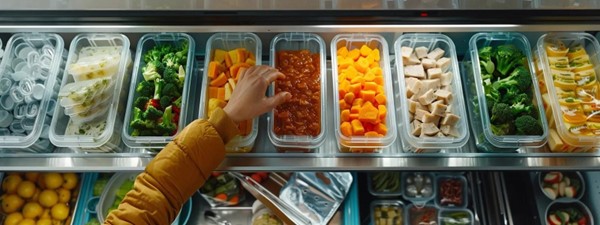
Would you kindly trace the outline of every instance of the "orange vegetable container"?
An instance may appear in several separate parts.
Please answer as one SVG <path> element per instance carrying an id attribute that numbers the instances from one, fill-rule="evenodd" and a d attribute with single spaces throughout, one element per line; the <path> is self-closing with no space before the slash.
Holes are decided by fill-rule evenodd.
<path id="1" fill-rule="evenodd" d="M 260 65 L 261 53 L 261 43 L 259 37 L 252 33 L 216 33 L 208 39 L 206 50 L 207 54 L 205 64 L 204 75 L 202 81 L 202 90 L 200 104 L 199 118 L 207 119 L 215 108 L 223 108 L 227 103 L 232 93 L 236 86 L 241 68 L 247 68 L 256 65 Z M 226 146 L 227 152 L 239 152 L 243 153 L 251 151 L 257 136 L 258 130 L 258 118 L 253 119 L 239 124 L 240 135 L 231 140 Z"/>
<path id="2" fill-rule="evenodd" d="M 392 84 L 387 43 L 382 36 L 370 34 L 341 34 L 334 37 L 331 43 L 331 52 L 337 56 L 332 56 L 334 91 L 334 113 L 336 136 L 342 152 L 378 152 L 383 148 L 390 146 L 396 139 L 396 126 Z"/>

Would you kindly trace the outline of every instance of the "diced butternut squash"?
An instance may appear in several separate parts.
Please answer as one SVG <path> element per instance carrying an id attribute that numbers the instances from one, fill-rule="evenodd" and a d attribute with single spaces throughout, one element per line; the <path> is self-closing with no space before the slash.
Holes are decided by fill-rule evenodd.
<path id="1" fill-rule="evenodd" d="M 373 80 L 375 83 L 379 85 L 383 85 L 384 81 L 383 76 L 376 76 Z"/>
<path id="2" fill-rule="evenodd" d="M 357 113 L 351 113 L 349 117 L 350 121 L 355 120 L 357 120 L 359 116 L 359 114 Z"/>
<path id="3" fill-rule="evenodd" d="M 380 53 L 379 49 L 375 49 L 371 51 L 371 54 L 374 55 L 374 60 L 377 62 L 381 61 L 380 60 Z"/>
<path id="4" fill-rule="evenodd" d="M 247 55 L 246 53 L 247 51 L 243 48 L 239 48 L 235 50 L 237 54 L 238 59 L 238 63 L 244 63 L 246 60 Z"/>
<path id="5" fill-rule="evenodd" d="M 360 50 L 358 49 L 354 49 L 349 52 L 347 57 L 354 61 L 358 60 L 358 59 L 360 56 Z"/>
<path id="6" fill-rule="evenodd" d="M 364 73 L 369 69 L 370 62 L 365 58 L 362 57 L 358 59 L 354 65 L 357 71 Z"/>
<path id="7" fill-rule="evenodd" d="M 354 83 L 350 85 L 350 91 L 354 93 L 356 97 L 357 96 L 359 95 L 362 88 L 362 84 L 360 83 Z"/>
<path id="8" fill-rule="evenodd" d="M 245 62 L 245 63 L 253 66 L 257 64 L 256 63 L 254 59 L 247 58 Z"/>
<path id="9" fill-rule="evenodd" d="M 371 102 L 374 102 L 375 100 L 376 91 L 367 90 L 363 90 L 361 91 L 360 92 L 360 96 L 363 100 Z"/>
<path id="10" fill-rule="evenodd" d="M 377 94 L 375 97 L 376 102 L 381 105 L 387 104 L 386 103 L 386 96 L 383 94 Z"/>
<path id="11" fill-rule="evenodd" d="M 378 86 L 377 90 L 377 94 L 385 94 L 385 92 L 383 86 Z"/>
<path id="12" fill-rule="evenodd" d="M 378 76 L 382 76 L 383 75 L 383 71 L 382 71 L 381 67 L 378 67 L 370 69 L 370 72 L 371 70 L 374 74 Z"/>
<path id="13" fill-rule="evenodd" d="M 218 87 L 209 87 L 209 91 L 208 96 L 210 98 L 218 98 Z"/>
<path id="14" fill-rule="evenodd" d="M 378 118 L 378 109 L 374 107 L 372 103 L 371 102 L 367 102 L 360 108 L 359 115 L 359 120 L 362 122 L 375 123 Z"/>
<path id="15" fill-rule="evenodd" d="M 338 63 L 338 69 L 341 70 L 345 69 L 354 64 L 354 61 L 350 58 L 345 58 L 341 60 Z"/>
<path id="16" fill-rule="evenodd" d="M 358 120 L 352 120 L 351 123 L 352 127 L 353 135 L 364 135 L 365 131 L 363 125 L 362 127 L 362 123 Z"/>
<path id="17" fill-rule="evenodd" d="M 230 84 L 228 83 L 226 83 L 225 86 L 225 97 L 224 95 L 225 101 L 228 101 L 230 98 L 233 91 L 233 90 Z"/>
<path id="18" fill-rule="evenodd" d="M 211 61 L 209 64 L 208 68 L 208 72 L 207 74 L 210 79 L 214 79 L 222 72 L 220 71 L 219 70 L 219 63 L 215 61 Z"/>
<path id="19" fill-rule="evenodd" d="M 369 66 L 370 69 L 380 68 L 379 62 L 371 62 Z"/>
<path id="20" fill-rule="evenodd" d="M 349 137 L 352 136 L 353 133 L 352 128 L 353 128 L 350 122 L 342 122 L 341 126 L 340 127 L 341 133 L 345 136 Z"/>
<path id="21" fill-rule="evenodd" d="M 230 67 L 235 63 L 233 63 L 230 55 L 229 53 L 225 55 L 225 63 L 226 67 Z"/>
<path id="22" fill-rule="evenodd" d="M 339 102 L 340 110 L 350 109 L 351 107 L 352 106 L 348 104 L 344 101 L 341 101 Z"/>
<path id="23" fill-rule="evenodd" d="M 214 53 L 213 61 L 217 61 L 216 62 L 221 64 L 225 62 L 225 60 L 227 52 L 221 49 L 216 49 Z"/>
<path id="24" fill-rule="evenodd" d="M 376 125 L 375 126 L 374 131 L 382 135 L 386 135 L 388 131 L 387 126 L 385 124 L 381 123 L 380 123 Z"/>
<path id="25" fill-rule="evenodd" d="M 366 82 L 365 81 L 363 90 L 366 90 L 377 91 L 378 84 L 374 82 Z"/>
<path id="26" fill-rule="evenodd" d="M 228 54 L 231 60 L 232 65 L 234 65 L 240 62 L 240 60 L 237 49 L 235 49 L 230 51 L 229 50 Z"/>
<path id="27" fill-rule="evenodd" d="M 364 77 L 362 76 L 357 76 L 349 82 L 352 84 L 361 84 L 365 82 Z"/>
<path id="28" fill-rule="evenodd" d="M 355 98 L 355 97 L 354 93 L 350 92 L 351 93 L 346 93 L 344 97 L 344 100 L 346 103 L 351 105 Z"/>
<path id="29" fill-rule="evenodd" d="M 233 78 L 229 78 L 228 80 L 228 84 L 231 86 L 232 90 L 236 90 L 235 89 L 237 83 Z"/>
<path id="30" fill-rule="evenodd" d="M 345 109 L 347 110 L 342 110 L 341 115 L 341 121 L 351 121 L 350 118 L 350 110 L 349 110 Z"/>
<path id="31" fill-rule="evenodd" d="M 374 131 L 369 131 L 365 133 L 364 136 L 369 137 L 379 137 L 380 135 L 378 132 Z"/>
<path id="32" fill-rule="evenodd" d="M 360 112 L 361 108 L 361 106 L 359 105 L 352 105 L 350 111 L 350 112 L 354 114 L 358 114 Z"/>
<path id="33" fill-rule="evenodd" d="M 214 79 L 211 80 L 210 85 L 211 86 L 217 87 L 221 87 L 227 83 L 228 79 L 226 74 L 224 73 L 222 73 Z"/>
<path id="34" fill-rule="evenodd" d="M 236 79 L 238 78 L 240 69 L 243 68 L 247 68 L 251 67 L 251 65 L 244 63 L 239 63 L 232 65 L 229 69 L 229 71 L 232 77 Z"/>
<path id="35" fill-rule="evenodd" d="M 360 53 L 362 57 L 363 56 L 365 57 L 371 54 L 372 51 L 373 50 L 366 45 L 362 45 L 360 49 Z"/>
<path id="36" fill-rule="evenodd" d="M 370 69 L 369 72 L 368 70 L 366 74 L 365 72 L 364 79 L 364 80 L 370 82 L 370 81 L 374 81 L 376 77 L 376 76 Z"/>
<path id="37" fill-rule="evenodd" d="M 339 48 L 337 51 L 337 56 L 345 57 L 347 56 L 349 52 L 347 47 L 344 46 L 344 47 Z"/>
<path id="38" fill-rule="evenodd" d="M 219 89 L 218 87 L 217 98 L 219 99 L 225 101 L 225 89 L 224 87 L 220 87 Z"/>
<path id="39" fill-rule="evenodd" d="M 247 59 L 250 59 L 255 62 L 256 60 L 255 56 L 252 52 L 248 51 L 245 52 L 249 53 L 247 55 Z"/>
<path id="40" fill-rule="evenodd" d="M 361 98 L 355 98 L 355 99 L 352 105 L 362 106 L 364 104 L 364 100 Z"/>
<path id="41" fill-rule="evenodd" d="M 385 120 L 387 113 L 387 109 L 385 105 L 378 105 L 378 110 L 379 118 L 381 121 L 385 121 Z"/>
<path id="42" fill-rule="evenodd" d="M 354 66 L 350 66 L 345 70 L 344 71 L 346 75 L 346 79 L 351 80 L 355 78 L 359 75 L 359 73 Z"/>

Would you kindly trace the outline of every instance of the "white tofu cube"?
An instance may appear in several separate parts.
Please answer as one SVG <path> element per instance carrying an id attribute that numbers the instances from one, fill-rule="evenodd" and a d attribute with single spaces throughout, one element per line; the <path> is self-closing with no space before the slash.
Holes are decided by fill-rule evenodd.
<path id="1" fill-rule="evenodd" d="M 443 73 L 441 77 L 441 84 L 445 86 L 450 85 L 452 82 L 453 76 L 452 72 L 445 72 L 447 73 Z"/>
<path id="2" fill-rule="evenodd" d="M 418 59 L 421 59 L 427 57 L 429 50 L 427 47 L 422 46 L 420 47 L 415 48 L 415 52 Z"/>
<path id="3" fill-rule="evenodd" d="M 429 79 L 425 80 L 422 80 L 422 89 L 427 90 L 432 89 L 436 90 L 440 88 L 441 86 L 441 84 L 440 79 Z"/>
<path id="4" fill-rule="evenodd" d="M 447 136 L 455 137 L 459 137 L 460 135 L 458 131 L 454 126 L 448 125 L 441 125 L 440 128 L 441 133 L 445 134 Z"/>
<path id="5" fill-rule="evenodd" d="M 414 52 L 413 52 L 409 58 L 407 63 L 404 64 L 407 65 L 413 65 L 420 64 L 421 62 L 418 58 Z"/>
<path id="6" fill-rule="evenodd" d="M 436 61 L 442 57 L 445 53 L 445 51 L 440 48 L 435 48 L 434 50 L 428 53 L 427 58 L 432 59 Z"/>
<path id="7" fill-rule="evenodd" d="M 427 69 L 428 78 L 431 79 L 437 79 L 441 78 L 442 72 L 443 71 L 439 68 L 429 68 L 431 69 Z"/>
<path id="8" fill-rule="evenodd" d="M 408 110 L 409 112 L 415 114 L 413 113 L 417 113 L 416 112 L 417 107 L 418 109 L 419 103 L 415 101 L 409 99 L 408 102 Z"/>
<path id="9" fill-rule="evenodd" d="M 441 121 L 441 125 L 448 125 L 452 126 L 456 125 L 460 118 L 460 117 L 456 115 L 451 113 L 447 113 L 443 120 Z"/>
<path id="10" fill-rule="evenodd" d="M 437 98 L 434 93 L 434 89 L 430 89 L 424 93 L 421 97 L 418 98 L 419 102 L 423 105 L 428 105 L 432 103 Z"/>
<path id="11" fill-rule="evenodd" d="M 451 62 L 450 58 L 444 57 L 443 57 L 436 61 L 436 66 L 442 70 L 440 71 L 447 71 L 451 64 Z"/>
<path id="12" fill-rule="evenodd" d="M 452 95 L 452 93 L 448 91 L 439 89 L 434 94 L 438 100 L 444 100 L 447 104 L 451 103 Z"/>
<path id="13" fill-rule="evenodd" d="M 436 66 L 436 61 L 428 58 L 423 58 L 422 60 L 421 58 L 421 63 L 425 69 L 429 69 L 437 67 Z"/>
<path id="14" fill-rule="evenodd" d="M 430 112 L 427 111 L 419 108 L 417 108 L 415 114 L 415 120 L 423 121 L 422 120 L 424 115 Z"/>
<path id="15" fill-rule="evenodd" d="M 404 67 L 404 73 L 405 77 L 414 77 L 422 79 L 426 78 L 425 70 L 424 69 L 422 65 L 408 65 Z"/>
<path id="16" fill-rule="evenodd" d="M 422 123 L 417 120 L 414 120 L 411 124 L 411 133 L 415 136 L 420 136 L 421 134 L 422 127 Z"/>
<path id="17" fill-rule="evenodd" d="M 418 79 L 413 77 L 410 77 L 405 79 L 406 86 L 407 92 L 407 97 L 410 98 L 415 94 L 419 94 L 423 86 L 422 82 Z"/>
<path id="18" fill-rule="evenodd" d="M 430 136 L 436 135 L 440 130 L 439 129 L 435 124 L 431 123 L 425 123 L 421 124 L 421 133 L 423 133 Z"/>
<path id="19" fill-rule="evenodd" d="M 401 54 L 402 58 L 404 58 L 409 59 L 413 52 L 413 48 L 407 47 L 401 47 Z"/>
<path id="20" fill-rule="evenodd" d="M 432 114 L 440 117 L 444 117 L 446 113 L 447 107 L 447 105 L 439 103 L 440 104 L 433 104 L 432 103 L 433 107 L 431 111 Z"/>
<path id="21" fill-rule="evenodd" d="M 440 120 L 440 117 L 432 114 L 431 113 L 428 113 L 424 114 L 422 119 L 420 120 L 424 123 L 431 123 L 436 125 L 436 127 Z"/>

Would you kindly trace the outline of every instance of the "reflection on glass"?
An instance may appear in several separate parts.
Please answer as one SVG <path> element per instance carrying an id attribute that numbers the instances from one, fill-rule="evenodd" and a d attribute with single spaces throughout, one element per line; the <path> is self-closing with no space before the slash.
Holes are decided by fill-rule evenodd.
<path id="1" fill-rule="evenodd" d="M 386 9 L 388 8 L 387 1 L 385 0 L 332 0 L 332 3 L 333 9 Z"/>

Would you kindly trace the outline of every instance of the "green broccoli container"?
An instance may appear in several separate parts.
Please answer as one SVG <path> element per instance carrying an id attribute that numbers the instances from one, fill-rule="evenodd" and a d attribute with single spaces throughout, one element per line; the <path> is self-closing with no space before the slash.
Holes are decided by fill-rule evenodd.
<path id="1" fill-rule="evenodd" d="M 175 134 L 185 127 L 188 121 L 186 121 L 188 111 L 190 105 L 188 102 L 191 82 L 194 75 L 193 70 L 196 62 L 194 57 L 195 49 L 195 41 L 190 35 L 183 33 L 154 33 L 144 35 L 138 42 L 137 50 L 134 67 L 125 117 L 122 135 L 125 144 L 131 148 L 144 148 L 155 149 L 162 148 L 174 138 Z M 146 86 L 143 86 L 142 82 L 146 82 L 155 84 L 156 78 L 164 80 L 165 84 L 160 95 L 166 96 L 165 91 L 166 87 L 171 83 L 166 76 L 168 67 L 164 68 L 163 74 L 152 74 L 145 61 L 146 56 L 153 57 L 147 53 L 156 46 L 161 45 L 169 46 L 173 47 L 172 52 L 175 53 L 187 41 L 188 48 L 185 61 L 185 65 L 173 70 L 179 74 L 184 74 L 178 79 L 183 79 L 180 84 L 182 88 L 176 87 L 179 91 L 180 107 L 176 108 L 175 95 L 171 100 L 170 106 L 164 106 L 162 102 L 159 107 L 154 107 L 162 112 L 167 112 L 168 107 L 172 108 L 171 112 L 175 119 L 179 116 L 176 129 L 169 135 L 158 135 L 154 130 L 160 128 L 133 129 L 131 125 L 133 120 L 135 120 L 136 110 L 134 110 L 134 106 L 139 97 L 141 97 L 140 91 L 136 91 L 139 86 L 141 91 L 150 89 Z M 158 63 L 168 59 L 164 56 Z M 149 112 L 148 107 L 143 112 Z M 156 70 L 161 73 L 161 68 Z M 152 82 L 146 80 L 152 78 Z M 169 61 L 163 64 L 168 65 Z M 179 114 L 176 113 L 179 109 Z"/>
<path id="2" fill-rule="evenodd" d="M 477 147 L 480 151 L 489 152 L 502 152 L 513 151 L 518 148 L 524 147 L 531 148 L 537 148 L 542 146 L 547 142 L 548 130 L 548 126 L 542 104 L 542 102 L 535 71 L 529 68 L 534 68 L 530 44 L 524 35 L 517 33 L 479 33 L 470 38 L 469 51 L 465 56 L 462 71 L 464 88 L 466 96 L 469 115 L 471 119 L 472 131 L 475 137 Z M 501 70 L 506 71 L 505 60 L 500 63 L 495 58 L 493 61 L 496 65 L 487 68 L 481 67 L 479 51 L 485 47 L 492 47 L 496 50 L 498 46 L 505 46 L 507 45 L 513 46 L 521 52 L 526 60 L 523 65 L 530 75 L 531 79 L 531 83 L 530 88 L 521 92 L 527 94 L 529 98 L 525 101 L 523 105 L 531 107 L 528 115 L 535 118 L 541 130 L 537 129 L 538 135 L 517 135 L 512 133 L 518 133 L 517 128 L 523 123 L 517 124 L 518 119 L 526 115 L 522 113 L 502 124 L 509 124 L 507 129 L 502 128 L 502 131 L 510 131 L 511 134 L 503 135 L 496 135 L 491 129 L 498 130 L 500 126 L 492 124 L 490 118 L 492 115 L 493 106 L 488 104 L 486 94 L 493 95 L 490 87 L 494 86 L 490 80 L 483 81 L 482 69 L 492 71 L 493 76 L 502 76 L 497 74 Z M 510 107 L 515 107 L 516 97 L 505 101 L 507 105 L 511 102 Z M 501 101 L 499 98 L 489 97 L 490 103 L 493 102 L 494 106 Z M 509 69 L 506 76 L 508 78 L 514 69 Z M 490 82 L 487 89 L 484 86 L 484 82 Z M 496 89 L 499 93 L 507 90 Z M 508 96 L 508 94 L 502 94 L 499 96 Z M 521 126 L 529 129 L 530 126 Z"/>

